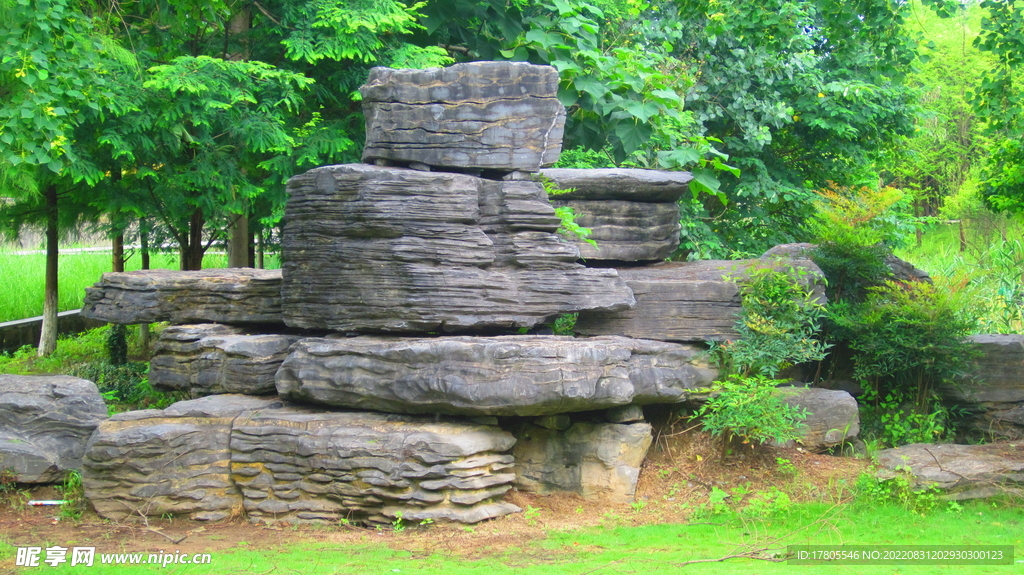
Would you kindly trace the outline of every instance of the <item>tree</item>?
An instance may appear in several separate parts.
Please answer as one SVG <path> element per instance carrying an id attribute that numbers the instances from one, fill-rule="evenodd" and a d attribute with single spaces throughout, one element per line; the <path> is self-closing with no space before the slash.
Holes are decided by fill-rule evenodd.
<path id="1" fill-rule="evenodd" d="M 20 193 L 15 204 L 2 206 L 5 217 L 0 219 L 15 233 L 23 224 L 35 221 L 45 225 L 47 257 L 43 323 L 39 354 L 48 355 L 56 348 L 58 261 L 58 242 L 62 221 L 71 222 L 83 214 L 88 205 L 82 188 L 100 181 L 104 174 L 81 154 L 81 145 L 74 137 L 74 131 L 92 118 L 117 112 L 118 103 L 108 73 L 112 67 L 124 64 L 131 57 L 116 46 L 67 0 L 0 1 L 0 126 L 0 172 Z"/>

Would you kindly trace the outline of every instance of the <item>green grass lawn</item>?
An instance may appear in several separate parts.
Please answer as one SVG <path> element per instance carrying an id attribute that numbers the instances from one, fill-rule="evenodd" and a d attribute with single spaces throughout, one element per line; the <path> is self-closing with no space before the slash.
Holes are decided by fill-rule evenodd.
<path id="1" fill-rule="evenodd" d="M 0 292 L 5 296 L 0 302 L 0 322 L 38 316 L 42 314 L 45 279 L 45 254 L 16 254 L 8 250 L 0 252 Z M 82 252 L 78 253 L 62 253 L 59 262 L 59 312 L 81 308 L 86 288 L 97 282 L 103 273 L 111 271 L 111 252 Z M 178 269 L 178 254 L 165 253 L 154 253 L 151 258 L 151 268 Z M 222 254 L 208 254 L 204 259 L 204 268 L 225 267 L 227 258 Z M 126 262 L 126 271 L 140 270 L 141 257 L 136 254 Z M 267 267 L 279 267 L 278 258 L 274 256 L 267 258 Z"/>
<path id="2" fill-rule="evenodd" d="M 96 572 L 130 575 L 143 573 L 192 574 L 418 574 L 422 575 L 609 574 L 688 573 L 710 574 L 835 573 L 866 574 L 919 573 L 1021 573 L 1021 565 L 798 565 L 747 558 L 687 564 L 751 552 L 762 557 L 784 556 L 787 545 L 1013 545 L 1016 559 L 1024 562 L 1024 515 L 1019 509 L 974 502 L 954 511 L 945 508 L 920 516 L 899 507 L 854 503 L 831 507 L 824 504 L 802 504 L 774 517 L 705 516 L 693 524 L 624 525 L 621 519 L 569 531 L 551 531 L 518 547 L 492 547 L 499 523 L 482 523 L 469 529 L 443 528 L 451 545 L 430 547 L 420 529 L 409 528 L 400 533 L 368 531 L 360 543 L 333 543 L 326 531 L 283 530 L 280 545 L 259 550 L 240 544 L 237 550 L 212 553 L 209 565 L 145 565 L 100 566 Z M 84 568 L 65 565 L 15 571 L 25 574 L 43 570 L 48 573 L 73 575 Z M 0 567 L 13 565 L 14 549 L 7 545 L 0 553 Z M 157 553 L 156 549 L 125 547 L 124 552 Z"/>

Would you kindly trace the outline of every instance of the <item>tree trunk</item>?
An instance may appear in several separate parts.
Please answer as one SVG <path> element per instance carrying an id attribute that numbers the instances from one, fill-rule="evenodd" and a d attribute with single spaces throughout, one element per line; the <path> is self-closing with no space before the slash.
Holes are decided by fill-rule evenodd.
<path id="1" fill-rule="evenodd" d="M 112 239 L 112 272 L 124 272 L 125 270 L 124 266 L 125 262 L 124 257 L 124 236 L 122 232 Z"/>
<path id="2" fill-rule="evenodd" d="M 43 318 L 38 353 L 40 357 L 47 356 L 55 351 L 57 339 L 58 289 L 58 199 L 56 186 L 51 184 L 45 188 L 44 193 L 46 204 L 46 264 Z"/>
<path id="3" fill-rule="evenodd" d="M 205 250 L 202 241 L 202 232 L 205 221 L 201 208 L 196 208 L 193 212 L 190 218 L 187 242 L 181 246 L 180 263 L 180 267 L 182 271 L 197 270 L 201 270 L 203 257 Z"/>
<path id="4" fill-rule="evenodd" d="M 257 236 L 257 250 L 255 258 L 256 262 L 256 267 L 260 269 L 264 269 L 265 265 L 265 254 L 264 235 L 264 231 L 261 229 Z"/>
<path id="5" fill-rule="evenodd" d="M 140 220 L 139 224 L 140 230 L 141 269 L 146 270 L 150 269 L 149 238 L 145 220 Z M 140 325 L 140 341 L 144 356 L 148 359 L 150 347 L 150 326 L 148 323 Z"/>
<path id="6" fill-rule="evenodd" d="M 248 226 L 248 218 L 244 213 L 237 216 L 229 227 L 228 252 L 228 267 L 235 268 L 251 267 L 249 255 L 250 251 L 250 246 Z"/>

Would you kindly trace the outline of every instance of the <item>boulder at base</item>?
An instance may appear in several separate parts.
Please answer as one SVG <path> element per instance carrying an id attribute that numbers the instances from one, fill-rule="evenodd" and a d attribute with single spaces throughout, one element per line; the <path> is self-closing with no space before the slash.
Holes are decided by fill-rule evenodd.
<path id="1" fill-rule="evenodd" d="M 87 289 L 82 313 L 84 317 L 117 324 L 137 324 L 167 321 L 173 324 L 215 322 L 230 324 L 281 324 L 281 271 L 244 268 L 194 270 L 192 271 L 150 270 L 105 273 L 97 284 Z"/>
<path id="2" fill-rule="evenodd" d="M 879 451 L 876 456 L 880 469 L 878 475 L 880 479 L 893 478 L 897 473 L 909 471 L 917 485 L 923 487 L 935 487 L 948 493 L 947 498 L 955 500 L 983 498 L 1010 494 L 1018 496 L 1024 495 L 1024 445 L 1012 443 L 993 443 L 976 445 L 938 444 L 915 444 Z"/>
<path id="3" fill-rule="evenodd" d="M 291 345 L 300 338 L 293 335 L 267 334 L 248 334 L 244 328 L 215 324 L 195 324 L 180 326 L 170 326 L 162 331 L 154 349 L 154 355 L 150 363 L 149 382 L 157 388 L 188 391 L 193 398 L 212 394 L 235 393 L 254 395 L 272 394 L 276 392 L 274 377 L 278 368 L 287 355 Z"/>
<path id="4" fill-rule="evenodd" d="M 107 407 L 95 384 L 87 380 L 61 375 L 43 376 L 0 375 L 0 471 L 13 470 L 15 481 L 19 483 L 50 483 L 62 481 L 68 471 L 80 469 L 87 442 L 98 425 L 108 417 Z"/>
<path id="5" fill-rule="evenodd" d="M 492 426 L 406 416 L 347 412 L 322 412 L 283 403 L 277 399 L 237 395 L 217 395 L 176 403 L 164 410 L 150 410 L 120 414 L 103 423 L 90 442 L 83 473 L 86 497 L 101 516 L 114 520 L 181 514 L 197 520 L 215 520 L 246 514 L 252 522 L 337 522 L 341 519 L 387 524 L 400 515 L 406 520 L 447 520 L 470 523 L 520 510 L 499 500 L 514 480 L 510 451 L 515 441 L 510 434 Z"/>
<path id="6" fill-rule="evenodd" d="M 577 422 L 564 432 L 528 424 L 515 431 L 517 442 L 514 452 L 517 487 L 525 491 L 544 493 L 567 491 L 575 492 L 588 499 L 616 502 L 631 502 L 634 498 L 641 465 L 652 442 L 652 427 L 647 423 L 618 424 Z"/>
<path id="7" fill-rule="evenodd" d="M 433 167 L 534 172 L 557 161 L 560 154 L 566 111 L 557 97 L 560 76 L 555 68 L 521 62 L 503 61 L 462 63 L 447 67 L 422 70 L 373 68 L 365 85 L 360 88 L 366 125 L 366 140 L 362 157 L 365 162 L 384 160 L 401 164 L 418 163 Z"/>
<path id="8" fill-rule="evenodd" d="M 784 403 L 806 410 L 807 417 L 802 421 L 801 437 L 795 441 L 805 448 L 813 451 L 827 449 L 856 438 L 859 433 L 859 411 L 857 401 L 847 391 L 807 387 L 784 386 L 777 388 Z"/>
<path id="9" fill-rule="evenodd" d="M 484 415 L 543 415 L 600 409 L 625 404 L 674 403 L 686 400 L 688 389 L 710 385 L 717 372 L 706 364 L 700 347 L 618 337 L 581 338 L 525 335 L 486 337 L 403 338 L 364 336 L 352 338 L 335 337 L 300 339 L 277 373 L 277 391 L 282 397 L 313 403 L 401 413 Z"/>

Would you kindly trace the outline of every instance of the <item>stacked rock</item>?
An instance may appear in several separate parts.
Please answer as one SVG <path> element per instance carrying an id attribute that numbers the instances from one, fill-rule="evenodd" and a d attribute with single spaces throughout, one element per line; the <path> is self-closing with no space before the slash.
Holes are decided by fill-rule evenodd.
<path id="1" fill-rule="evenodd" d="M 739 299 L 730 277 L 753 262 L 661 265 L 617 271 L 608 262 L 651 263 L 678 249 L 679 212 L 675 201 L 685 192 L 689 174 L 632 170 L 544 171 L 545 178 L 573 191 L 556 198 L 595 230 L 596 252 L 559 237 L 559 219 L 538 174 L 559 156 L 565 111 L 557 101 L 558 75 L 553 68 L 517 62 L 479 62 L 428 70 L 374 70 L 362 91 L 367 123 L 366 163 L 319 167 L 289 180 L 281 271 L 221 270 L 106 274 L 88 293 L 82 315 L 116 323 L 172 322 L 157 344 L 149 378 L 156 386 L 207 396 L 166 408 L 118 415 L 101 424 L 85 456 L 86 491 L 100 515 L 115 518 L 173 513 L 209 520 L 245 513 L 252 521 L 427 520 L 479 521 L 518 510 L 499 498 L 514 485 L 528 491 L 571 490 L 595 497 L 629 501 L 652 434 L 640 405 L 682 402 L 717 376 L 702 358 L 704 340 L 729 334 Z M 524 333 L 579 311 L 582 338 Z M 698 299 L 693 313 L 680 317 L 679 294 Z M 637 319 L 666 325 L 633 329 Z M 675 322 L 692 326 L 684 337 Z"/>

